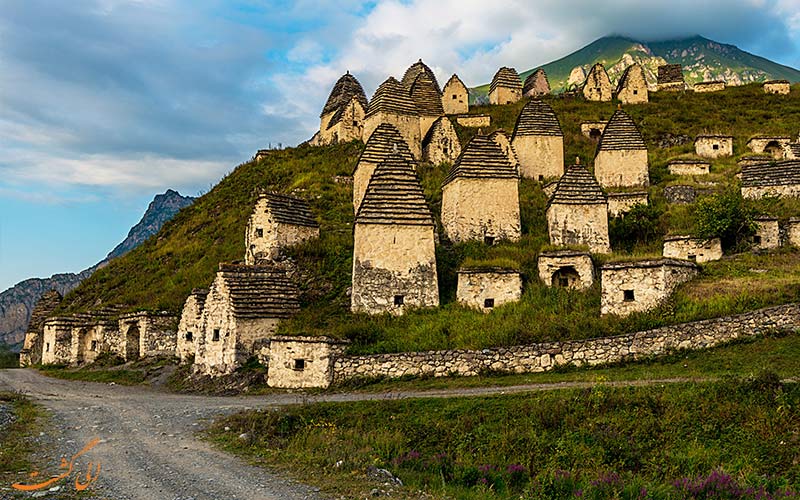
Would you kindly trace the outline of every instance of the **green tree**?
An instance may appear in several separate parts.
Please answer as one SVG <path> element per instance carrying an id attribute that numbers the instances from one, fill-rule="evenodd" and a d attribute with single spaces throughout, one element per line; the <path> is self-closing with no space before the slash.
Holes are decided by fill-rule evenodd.
<path id="1" fill-rule="evenodd" d="M 745 246 L 757 229 L 753 218 L 757 215 L 755 209 L 747 205 L 738 186 L 734 186 L 722 192 L 702 198 L 697 202 L 695 216 L 697 232 L 697 236 L 701 238 L 720 238 L 723 250 L 727 251 L 739 249 Z"/>
<path id="2" fill-rule="evenodd" d="M 632 252 L 636 246 L 646 246 L 657 240 L 661 233 L 659 220 L 663 212 L 661 208 L 652 205 L 642 204 L 636 204 L 628 212 L 609 221 L 609 234 L 613 247 L 617 250 L 623 250 L 627 252 Z"/>

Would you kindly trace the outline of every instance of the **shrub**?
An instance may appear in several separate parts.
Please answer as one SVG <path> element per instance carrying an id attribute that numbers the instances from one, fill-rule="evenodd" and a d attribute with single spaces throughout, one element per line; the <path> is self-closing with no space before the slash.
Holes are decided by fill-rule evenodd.
<path id="1" fill-rule="evenodd" d="M 727 251 L 740 249 L 747 245 L 747 241 L 756 232 L 756 226 L 754 222 L 755 210 L 746 204 L 738 186 L 733 186 L 722 192 L 705 197 L 697 201 L 695 214 L 697 234 L 701 238 L 720 238 L 723 249 Z"/>
<path id="2" fill-rule="evenodd" d="M 659 221 L 663 211 L 654 205 L 638 204 L 625 214 L 614 218 L 609 221 L 609 233 L 612 244 L 618 251 L 620 249 L 630 253 L 637 245 L 648 245 L 656 241 L 660 237 L 661 231 Z"/>

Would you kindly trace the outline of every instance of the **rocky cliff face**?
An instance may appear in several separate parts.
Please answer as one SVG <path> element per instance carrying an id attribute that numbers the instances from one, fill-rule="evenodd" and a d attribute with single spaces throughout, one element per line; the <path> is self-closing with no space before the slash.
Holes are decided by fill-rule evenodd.
<path id="1" fill-rule="evenodd" d="M 122 256 L 158 232 L 164 224 L 177 214 L 179 210 L 193 203 L 195 198 L 182 196 L 174 190 L 169 190 L 162 194 L 157 195 L 151 203 L 141 220 L 132 228 L 125 239 L 111 251 L 103 261 L 79 273 L 56 274 L 48 278 L 33 278 L 25 280 L 0 294 L 0 343 L 10 344 L 19 351 L 34 306 L 46 291 L 55 290 L 64 296 L 97 269 L 106 265 L 109 260 Z"/>

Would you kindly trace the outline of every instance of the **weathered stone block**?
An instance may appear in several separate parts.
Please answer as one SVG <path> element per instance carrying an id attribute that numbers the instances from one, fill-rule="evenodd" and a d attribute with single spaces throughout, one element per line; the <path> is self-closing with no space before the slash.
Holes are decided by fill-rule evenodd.
<path id="1" fill-rule="evenodd" d="M 562 251 L 542 252 L 538 258 L 538 274 L 542 282 L 549 286 L 577 289 L 591 288 L 594 280 L 594 266 L 589 253 L 566 250 Z"/>
<path id="2" fill-rule="evenodd" d="M 464 306 L 479 310 L 486 313 L 491 312 L 494 308 L 510 302 L 519 301 L 522 293 L 522 279 L 520 274 L 517 270 L 498 268 L 463 268 L 458 271 L 457 301 Z"/>

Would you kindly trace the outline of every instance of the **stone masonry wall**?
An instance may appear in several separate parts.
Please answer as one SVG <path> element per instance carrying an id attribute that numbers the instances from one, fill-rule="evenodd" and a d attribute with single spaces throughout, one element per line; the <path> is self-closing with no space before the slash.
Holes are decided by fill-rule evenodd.
<path id="1" fill-rule="evenodd" d="M 522 293 L 522 279 L 519 272 L 514 271 L 485 269 L 487 270 L 462 270 L 458 271 L 457 301 L 464 306 L 479 310 L 485 313 L 491 312 L 492 309 L 506 303 L 519 301 Z M 487 300 L 491 300 L 491 304 L 487 304 Z"/>
<path id="2" fill-rule="evenodd" d="M 665 238 L 663 246 L 663 257 L 695 261 L 699 263 L 720 260 L 723 254 L 720 239 L 716 238 L 708 240 L 693 238 Z"/>
<path id="3" fill-rule="evenodd" d="M 486 236 L 501 240 L 517 241 L 521 233 L 518 182 L 516 178 L 506 179 L 457 178 L 443 186 L 441 220 L 445 232 L 452 241 L 459 242 L 471 240 L 483 241 Z"/>
<path id="4" fill-rule="evenodd" d="M 280 336 L 271 338 L 269 342 L 268 379 L 267 383 L 270 387 L 285 388 L 324 388 L 330 385 L 332 377 L 332 368 L 334 359 L 342 356 L 346 344 L 324 337 L 284 337 Z"/>
<path id="5" fill-rule="evenodd" d="M 618 193 L 610 193 L 607 195 L 608 209 L 608 213 L 610 217 L 615 217 L 626 213 L 631 210 L 634 206 L 639 204 L 648 205 L 648 193 L 643 191 L 644 192 L 634 192 L 626 193 L 622 192 Z"/>
<path id="6" fill-rule="evenodd" d="M 800 218 L 790 218 L 787 223 L 785 228 L 786 232 L 786 239 L 788 244 L 793 246 L 800 247 Z"/>
<path id="7" fill-rule="evenodd" d="M 647 311 L 658 306 L 668 299 L 678 285 L 693 278 L 697 273 L 697 267 L 689 262 L 683 263 L 668 263 L 649 265 L 642 263 L 608 265 L 601 267 L 601 314 L 616 314 L 622 316 L 635 312 Z"/>
<path id="8" fill-rule="evenodd" d="M 608 229 L 607 203 L 586 205 L 570 205 L 553 203 L 548 207 L 546 215 L 548 224 L 548 230 L 551 244 L 558 246 L 570 246 L 587 245 L 592 253 L 607 253 L 611 251 Z"/>
<path id="9" fill-rule="evenodd" d="M 42 364 L 63 363 L 69 363 L 70 361 L 72 342 L 72 326 L 71 322 L 62 322 L 57 320 L 55 321 L 46 321 L 43 330 L 43 347 Z"/>
<path id="10" fill-rule="evenodd" d="M 474 376 L 487 371 L 520 373 L 541 372 L 565 365 L 597 365 L 666 354 L 677 349 L 702 349 L 712 347 L 735 339 L 753 336 L 776 330 L 797 329 L 800 324 L 800 304 L 789 304 L 759 310 L 734 316 L 700 321 L 611 337 L 575 341 L 543 343 L 476 351 L 468 350 L 435 351 L 357 356 L 345 356 L 335 360 L 332 377 L 336 383 L 359 377 L 446 376 L 454 375 Z"/>
<path id="11" fill-rule="evenodd" d="M 472 128 L 489 127 L 491 124 L 491 115 L 460 115 L 455 118 L 458 124 L 464 127 Z"/>
<path id="12" fill-rule="evenodd" d="M 612 187 L 645 187 L 649 185 L 648 159 L 647 150 L 600 150 L 594 160 L 594 174 L 599 184 L 605 188 Z"/>
<path id="13" fill-rule="evenodd" d="M 177 354 L 181 362 L 185 362 L 190 358 L 195 356 L 197 340 L 201 335 L 202 323 L 202 305 L 195 294 L 190 294 L 187 299 L 184 305 L 178 327 L 176 343 Z"/>
<path id="14" fill-rule="evenodd" d="M 267 209 L 267 200 L 262 198 L 257 203 L 253 212 L 248 221 L 245 239 L 246 250 L 245 263 L 252 266 L 260 259 L 275 259 L 283 248 L 311 239 L 319 237 L 319 228 L 281 223 L 276 222 Z"/>
<path id="15" fill-rule="evenodd" d="M 545 252 L 539 255 L 537 264 L 539 279 L 548 286 L 562 286 L 556 279 L 566 278 L 568 288 L 579 289 L 591 288 L 594 280 L 594 266 L 589 253 L 570 251 Z M 573 275 L 572 271 L 578 275 Z"/>
<path id="16" fill-rule="evenodd" d="M 419 160 L 421 157 L 421 151 L 420 118 L 417 116 L 405 115 L 399 115 L 382 112 L 378 112 L 365 118 L 362 140 L 365 144 L 369 138 L 377 127 L 383 123 L 388 123 L 396 127 L 408 145 L 411 152 L 415 159 Z"/>
<path id="17" fill-rule="evenodd" d="M 450 115 L 463 113 L 467 113 L 469 110 L 468 97 L 468 89 L 456 81 L 449 81 L 442 90 L 442 103 L 445 114 Z"/>
<path id="18" fill-rule="evenodd" d="M 715 81 L 711 82 L 704 82 L 693 85 L 693 91 L 697 93 L 715 92 L 725 90 L 725 82 L 721 81 Z"/>
<path id="19" fill-rule="evenodd" d="M 668 172 L 673 175 L 683 176 L 708 175 L 709 173 L 710 166 L 708 162 L 702 161 L 698 161 L 694 162 L 672 162 L 668 164 Z"/>
<path id="20" fill-rule="evenodd" d="M 771 249 L 778 248 L 781 244 L 780 229 L 778 219 L 755 219 L 755 223 L 757 227 L 756 232 L 756 246 L 760 249 Z"/>
<path id="21" fill-rule="evenodd" d="M 744 186 L 741 188 L 742 196 L 747 199 L 760 199 L 764 197 L 795 198 L 800 198 L 800 184 L 787 184 L 785 185 L 759 186 Z"/>
<path id="22" fill-rule="evenodd" d="M 733 154 L 733 137 L 718 136 L 702 137 L 696 137 L 695 146 L 695 150 L 697 155 L 704 158 L 709 158 L 713 159 L 721 157 L 732 156 Z"/>
<path id="23" fill-rule="evenodd" d="M 513 147 L 519 160 L 519 172 L 522 177 L 540 180 L 559 178 L 564 174 L 564 147 L 563 136 L 515 136 L 512 141 Z"/>
<path id="24" fill-rule="evenodd" d="M 772 82 L 768 82 L 763 85 L 764 93 L 779 94 L 784 95 L 789 94 L 790 90 L 790 84 L 787 82 L 774 83 Z"/>
<path id="25" fill-rule="evenodd" d="M 335 125 L 329 128 L 328 126 L 332 117 L 336 114 L 337 110 L 332 111 L 321 118 L 319 137 L 319 143 L 323 145 L 339 142 L 348 142 L 354 140 L 361 140 L 363 135 L 365 111 L 362 105 L 357 99 L 353 99 L 345 106 L 347 106 L 339 120 Z"/>
<path id="26" fill-rule="evenodd" d="M 503 105 L 518 102 L 522 97 L 522 88 L 513 88 L 513 89 L 501 86 L 497 86 L 493 91 L 489 93 L 489 103 L 493 105 Z"/>

